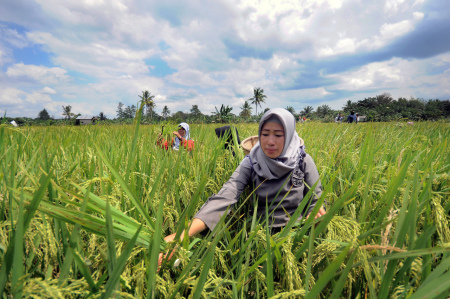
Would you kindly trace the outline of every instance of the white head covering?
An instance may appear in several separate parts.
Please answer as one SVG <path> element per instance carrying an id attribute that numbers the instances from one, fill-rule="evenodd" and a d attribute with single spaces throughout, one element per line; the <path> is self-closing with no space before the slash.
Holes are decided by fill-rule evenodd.
<path id="1" fill-rule="evenodd" d="M 180 123 L 178 127 L 183 127 L 185 129 L 186 133 L 183 137 L 185 140 L 189 140 L 190 139 L 189 126 L 187 123 L 183 122 L 181 123 Z M 174 142 L 173 149 L 175 150 L 179 150 L 180 140 L 176 137 L 174 138 Z"/>
<path id="2" fill-rule="evenodd" d="M 263 151 L 259 142 L 252 148 L 249 155 L 255 172 L 260 176 L 269 179 L 278 179 L 294 169 L 300 154 L 300 146 L 303 145 L 303 142 L 295 130 L 295 117 L 288 111 L 281 108 L 275 108 L 266 112 L 260 120 L 258 135 L 260 139 L 262 128 L 266 121 L 275 116 L 279 119 L 284 129 L 285 140 L 282 153 L 278 157 L 273 159 L 268 157 Z"/>

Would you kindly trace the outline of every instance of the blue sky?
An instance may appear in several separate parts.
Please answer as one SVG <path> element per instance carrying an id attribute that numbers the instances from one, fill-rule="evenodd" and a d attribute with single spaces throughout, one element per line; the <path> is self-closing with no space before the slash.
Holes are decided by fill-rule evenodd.
<path id="1" fill-rule="evenodd" d="M 233 113 L 238 114 L 244 102 L 252 96 L 254 87 L 262 87 L 268 98 L 262 108 L 293 106 L 298 112 L 308 105 L 315 107 L 326 104 L 338 110 L 349 100 L 356 101 L 387 92 L 396 98 L 450 99 L 450 0 L 391 0 L 375 1 L 353 0 L 239 1 L 227 0 L 220 1 L 76 0 L 3 0 L 0 12 L 0 113 L 15 116 L 36 117 L 44 107 L 56 118 L 62 117 L 62 105 L 71 105 L 73 112 L 85 115 L 97 115 L 102 111 L 110 118 L 115 118 L 118 102 L 135 106 L 143 89 L 155 95 L 158 114 L 166 104 L 173 114 L 178 111 L 188 112 L 193 105 L 198 105 L 202 113 L 209 114 L 222 104 L 233 106 Z"/>

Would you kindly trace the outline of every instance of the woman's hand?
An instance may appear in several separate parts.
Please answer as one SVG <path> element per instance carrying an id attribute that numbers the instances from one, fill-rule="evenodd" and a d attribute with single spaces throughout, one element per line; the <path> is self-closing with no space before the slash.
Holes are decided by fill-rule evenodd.
<path id="1" fill-rule="evenodd" d="M 179 131 L 174 131 L 173 134 L 177 136 L 175 137 L 179 137 L 177 138 L 182 139 L 182 136 L 177 132 Z"/>
<path id="2" fill-rule="evenodd" d="M 191 237 L 199 233 L 207 228 L 206 224 L 201 220 L 197 218 L 194 218 L 190 226 L 188 233 L 189 237 Z M 176 246 L 169 254 L 169 252 L 165 254 L 160 252 L 158 260 L 158 269 L 157 271 L 159 272 L 162 262 L 167 256 L 167 260 L 170 260 L 173 256 L 176 250 Z M 173 242 L 175 238 L 176 234 L 175 233 L 165 237 L 164 240 L 167 242 Z M 184 236 L 184 230 L 181 235 L 181 241 Z"/>
<path id="3" fill-rule="evenodd" d="M 326 212 L 324 208 L 322 207 L 321 206 L 317 214 L 314 218 L 315 219 L 317 219 L 326 214 Z M 311 213 L 309 213 L 306 218 L 307 219 L 309 218 L 310 214 Z"/>
<path id="4" fill-rule="evenodd" d="M 169 255 L 167 259 L 168 260 L 170 260 L 173 256 L 175 252 L 176 248 L 174 248 L 170 254 L 168 253 L 165 254 L 161 253 L 159 254 L 158 263 L 158 271 L 157 269 L 158 273 L 160 269 L 162 264 L 163 259 L 164 259 Z M 177 234 L 172 234 L 167 236 L 163 239 L 167 242 L 171 242 L 174 241 L 175 235 Z"/>

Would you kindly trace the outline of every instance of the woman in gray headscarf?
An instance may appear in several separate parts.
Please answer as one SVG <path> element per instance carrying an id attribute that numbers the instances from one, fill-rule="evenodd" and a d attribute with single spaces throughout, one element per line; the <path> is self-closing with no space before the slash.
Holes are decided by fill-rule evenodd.
<path id="1" fill-rule="evenodd" d="M 274 108 L 265 113 L 260 122 L 258 131 L 259 141 L 252 149 L 249 155 L 245 157 L 230 178 L 223 186 L 218 193 L 210 197 L 195 216 L 188 234 L 192 236 L 208 228 L 211 232 L 228 208 L 236 203 L 246 186 L 259 186 L 254 191 L 258 202 L 257 213 L 260 218 L 265 219 L 266 199 L 270 200 L 268 213 L 272 215 L 269 224 L 272 228 L 272 232 L 276 232 L 286 225 L 290 218 L 287 214 L 292 215 L 300 205 L 304 196 L 309 190 L 309 186 L 315 186 L 314 193 L 306 214 L 309 216 L 322 192 L 322 188 L 318 171 L 313 160 L 304 150 L 304 143 L 295 130 L 295 117 L 288 111 L 281 108 Z M 169 242 L 174 240 L 175 234 L 171 234 L 164 239 Z M 325 214 L 325 210 L 321 207 L 316 217 L 317 218 Z"/>

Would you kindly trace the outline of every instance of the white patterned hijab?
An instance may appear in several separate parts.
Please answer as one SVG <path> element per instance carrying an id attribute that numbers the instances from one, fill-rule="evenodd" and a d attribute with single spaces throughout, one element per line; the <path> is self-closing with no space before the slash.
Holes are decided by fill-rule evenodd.
<path id="1" fill-rule="evenodd" d="M 259 126 L 258 136 L 261 137 L 261 130 L 266 121 L 275 116 L 279 119 L 284 129 L 285 140 L 282 153 L 278 157 L 273 159 L 268 157 L 263 151 L 259 142 L 252 148 L 249 155 L 254 171 L 260 176 L 270 180 L 279 178 L 283 176 L 294 169 L 299 158 L 300 152 L 300 147 L 303 142 L 295 130 L 295 117 L 288 111 L 281 108 L 275 108 L 266 112 L 261 119 Z"/>
<path id="2" fill-rule="evenodd" d="M 178 127 L 183 127 L 185 129 L 186 133 L 183 137 L 185 140 L 189 140 L 190 138 L 189 125 L 187 123 L 183 122 L 181 123 L 180 123 Z M 174 150 L 178 150 L 179 149 L 180 141 L 176 136 L 174 139 L 174 143 L 173 148 Z"/>

